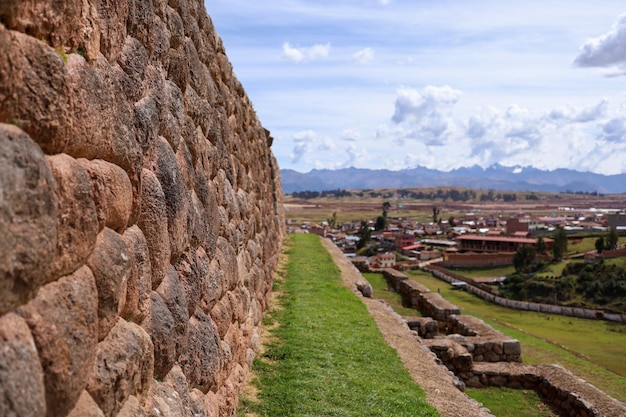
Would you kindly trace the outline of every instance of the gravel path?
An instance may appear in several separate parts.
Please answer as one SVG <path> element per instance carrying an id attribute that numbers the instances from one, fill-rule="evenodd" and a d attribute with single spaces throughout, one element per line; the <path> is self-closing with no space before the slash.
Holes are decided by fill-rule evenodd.
<path id="1" fill-rule="evenodd" d="M 388 306 L 380 301 L 367 298 L 362 298 L 370 314 L 376 322 L 387 343 L 396 350 L 415 381 L 423 388 L 426 393 L 428 402 L 437 409 L 442 417 L 465 417 L 469 416 L 482 417 L 492 416 L 476 402 L 454 386 L 455 379 L 445 367 L 435 363 L 433 356 L 427 348 L 423 346 L 405 324 L 400 316 Z M 335 245 L 329 239 L 320 239 L 341 271 L 344 285 L 360 295 L 356 289 L 356 283 L 362 280 L 361 274 Z"/>

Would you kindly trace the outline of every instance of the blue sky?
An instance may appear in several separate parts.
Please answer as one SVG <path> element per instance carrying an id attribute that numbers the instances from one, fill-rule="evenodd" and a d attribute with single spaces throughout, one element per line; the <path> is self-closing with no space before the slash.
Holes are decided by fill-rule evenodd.
<path id="1" fill-rule="evenodd" d="M 623 1 L 591 1 L 393 0 L 336 0 L 332 1 L 268 0 L 253 3 L 249 0 L 214 0 L 205 3 L 235 70 L 264 125 L 274 136 L 273 150 L 281 167 L 308 173 L 311 169 L 352 167 L 398 169 L 420 166 L 444 170 L 474 165 L 532 166 L 543 169 L 567 168 L 606 174 L 626 173 L 626 6 Z"/>

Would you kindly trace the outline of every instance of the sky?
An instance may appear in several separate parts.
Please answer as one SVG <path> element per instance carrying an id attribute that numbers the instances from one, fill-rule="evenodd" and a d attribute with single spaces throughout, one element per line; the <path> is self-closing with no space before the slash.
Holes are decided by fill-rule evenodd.
<path id="1" fill-rule="evenodd" d="M 497 0 L 263 0 L 205 0 L 205 4 L 241 83 L 252 101 L 259 119 L 274 137 L 272 149 L 281 168 L 305 172 L 315 169 L 363 168 L 396 170 L 420 166 L 447 171 L 457 168 L 478 165 L 485 168 L 495 164 L 551 170 L 562 168 L 606 174 L 626 173 L 626 4 L 622 1 L 594 0 Z"/>

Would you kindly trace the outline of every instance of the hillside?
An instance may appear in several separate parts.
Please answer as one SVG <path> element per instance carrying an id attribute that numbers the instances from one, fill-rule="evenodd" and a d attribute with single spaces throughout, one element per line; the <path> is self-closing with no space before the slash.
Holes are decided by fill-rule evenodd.
<path id="1" fill-rule="evenodd" d="M 303 190 L 319 191 L 337 189 L 362 189 L 449 186 L 483 189 L 518 191 L 553 192 L 596 192 L 605 194 L 626 193 L 626 174 L 606 175 L 562 169 L 547 171 L 529 167 L 505 167 L 497 164 L 485 169 L 477 166 L 461 168 L 447 172 L 420 167 L 395 171 L 352 168 L 333 170 L 313 170 L 307 173 L 302 173 L 287 169 L 281 170 L 283 191 L 287 194 Z"/>

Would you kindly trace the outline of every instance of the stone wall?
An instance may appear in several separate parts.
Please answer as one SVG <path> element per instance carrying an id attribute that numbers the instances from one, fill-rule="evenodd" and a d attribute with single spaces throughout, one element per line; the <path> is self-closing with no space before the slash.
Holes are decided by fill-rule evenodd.
<path id="1" fill-rule="evenodd" d="M 0 250 L 0 416 L 233 416 L 239 393 L 260 342 L 258 331 L 271 289 L 272 272 L 277 261 L 284 230 L 281 187 L 277 164 L 270 150 L 271 136 L 260 124 L 200 0 L 93 0 L 73 1 L 7 0 L 0 2 Z"/>
<path id="2" fill-rule="evenodd" d="M 626 314 L 612 313 L 600 310 L 536 303 L 509 299 L 498 296 L 492 293 L 479 288 L 474 284 L 465 286 L 464 290 L 485 300 L 504 307 L 520 310 L 532 311 L 549 314 L 555 314 L 573 317 L 589 319 L 600 319 L 622 323 L 626 323 Z M 473 284 L 473 280 L 453 273 L 440 266 L 430 265 L 423 268 L 427 271 L 432 273 L 435 277 L 450 283 L 459 281 L 463 281 L 469 284 Z"/>
<path id="3" fill-rule="evenodd" d="M 532 389 L 560 415 L 581 417 L 602 416 L 626 416 L 626 406 L 557 365 L 532 365 L 522 364 L 521 346 L 519 341 L 507 337 L 481 320 L 470 316 L 444 314 L 453 308 L 440 309 L 438 302 L 429 307 L 425 307 L 431 299 L 439 300 L 439 294 L 433 294 L 424 286 L 408 279 L 407 275 L 388 269 L 382 271 L 390 287 L 401 293 L 410 307 L 416 308 L 429 317 L 404 317 L 404 321 L 414 333 L 422 345 L 430 349 L 437 361 L 451 371 L 459 379 L 458 387 L 463 390 L 465 386 L 477 388 L 494 387 L 507 387 L 517 389 Z M 430 316 L 429 312 L 435 312 L 440 316 L 439 320 Z M 419 293 L 430 294 L 437 297 L 422 297 Z M 438 335 L 444 329 L 448 334 Z"/>

